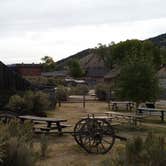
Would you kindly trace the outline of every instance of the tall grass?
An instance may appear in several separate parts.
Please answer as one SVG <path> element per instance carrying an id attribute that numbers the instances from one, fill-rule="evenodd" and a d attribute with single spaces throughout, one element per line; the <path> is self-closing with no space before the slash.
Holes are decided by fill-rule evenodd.
<path id="1" fill-rule="evenodd" d="M 33 136 L 32 131 L 32 127 L 30 123 L 20 124 L 15 120 L 6 125 L 2 124 L 0 124 L 0 165 L 5 166 L 34 166 L 35 162 L 35 154 L 33 150 L 33 143 L 32 138 Z"/>
<path id="2" fill-rule="evenodd" d="M 101 166 L 165 166 L 166 164 L 166 145 L 164 137 L 155 136 L 154 134 L 150 133 L 149 133 L 145 139 L 144 139 L 140 137 L 133 138 L 132 140 L 128 141 L 125 148 L 122 148 L 122 149 L 115 152 L 112 157 L 104 159 L 101 163 Z"/>

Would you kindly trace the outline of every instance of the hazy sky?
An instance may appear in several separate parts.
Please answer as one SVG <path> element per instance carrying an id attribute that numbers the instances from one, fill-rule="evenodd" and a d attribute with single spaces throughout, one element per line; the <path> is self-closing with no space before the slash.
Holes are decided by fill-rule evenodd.
<path id="1" fill-rule="evenodd" d="M 99 43 L 107 44 L 112 41 L 119 42 L 119 41 L 133 38 L 144 39 L 158 35 L 166 32 L 166 0 L 0 0 L 0 60 L 7 64 L 26 62 L 24 63 L 40 62 L 41 57 L 47 55 L 53 57 L 55 61 L 76 53 L 84 49 L 95 47 Z"/>

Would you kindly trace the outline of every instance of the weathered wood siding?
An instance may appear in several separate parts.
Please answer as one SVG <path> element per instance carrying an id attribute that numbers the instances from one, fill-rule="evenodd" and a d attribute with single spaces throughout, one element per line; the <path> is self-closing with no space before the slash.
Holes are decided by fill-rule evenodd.
<path id="1" fill-rule="evenodd" d="M 5 65 L 1 62 L 0 63 L 0 90 L 24 90 L 28 89 L 31 85 L 28 81 L 23 78 L 15 72 L 10 69 Z"/>

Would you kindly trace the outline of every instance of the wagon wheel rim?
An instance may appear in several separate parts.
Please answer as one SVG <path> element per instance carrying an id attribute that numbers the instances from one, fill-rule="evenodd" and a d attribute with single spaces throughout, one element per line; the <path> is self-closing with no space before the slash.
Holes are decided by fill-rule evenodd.
<path id="1" fill-rule="evenodd" d="M 115 141 L 115 138 L 114 131 L 110 123 L 105 120 L 96 119 L 92 119 L 89 121 L 90 123 L 85 124 L 84 128 L 85 127 L 89 125 L 90 129 L 91 129 L 90 133 L 86 133 L 90 135 L 86 136 L 89 138 L 82 138 L 83 147 L 86 151 L 90 153 L 101 154 L 107 153 L 112 147 Z M 87 142 L 84 140 L 88 140 Z"/>
<path id="2" fill-rule="evenodd" d="M 82 142 L 80 133 L 82 132 L 82 129 L 85 123 L 87 122 L 86 119 L 82 119 L 80 120 L 76 123 L 76 124 L 74 128 L 74 138 L 78 145 L 80 145 L 82 148 Z"/>
<path id="3" fill-rule="evenodd" d="M 112 147 L 115 141 L 115 135 L 114 130 L 108 121 L 99 119 L 91 119 L 87 118 L 87 119 L 79 121 L 78 123 L 84 121 L 84 123 L 82 124 L 80 129 L 78 133 L 77 134 L 77 140 L 76 142 L 85 150 L 89 153 L 102 154 L 107 153 Z"/>

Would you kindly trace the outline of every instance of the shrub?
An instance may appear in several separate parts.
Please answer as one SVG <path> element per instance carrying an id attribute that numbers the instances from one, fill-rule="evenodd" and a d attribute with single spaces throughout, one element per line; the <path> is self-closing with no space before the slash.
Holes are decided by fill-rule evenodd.
<path id="1" fill-rule="evenodd" d="M 77 85 L 76 87 L 72 87 L 70 90 L 70 94 L 73 95 L 86 95 L 89 91 L 89 89 L 87 85 Z"/>
<path id="2" fill-rule="evenodd" d="M 47 110 L 49 107 L 50 101 L 49 103 L 48 95 L 45 93 L 38 91 L 40 92 L 36 92 L 35 91 L 34 96 L 33 100 L 34 99 L 33 107 L 32 111 L 35 112 L 41 112 Z"/>
<path id="3" fill-rule="evenodd" d="M 2 143 L 0 143 L 0 165 L 2 165 L 5 151 L 4 144 Z"/>
<path id="4" fill-rule="evenodd" d="M 48 95 L 45 93 L 38 91 L 39 92 L 28 91 L 26 92 L 25 92 L 23 96 L 16 95 L 12 96 L 11 97 L 9 100 L 8 107 L 13 111 L 19 111 L 19 113 L 36 113 L 44 111 L 48 109 L 50 104 Z"/>
<path id="5" fill-rule="evenodd" d="M 15 137 L 11 137 L 13 138 L 10 138 L 6 144 L 5 156 L 3 160 L 3 164 L 1 165 L 6 166 L 32 166 L 34 165 L 33 150 L 29 147 L 27 143 L 23 142 L 21 142 Z"/>
<path id="6" fill-rule="evenodd" d="M 128 166 L 124 164 L 125 158 L 125 146 L 124 146 L 121 144 L 118 145 L 120 146 L 116 146 L 116 152 L 114 149 L 112 153 L 111 152 L 111 157 L 108 157 L 108 156 L 101 161 L 100 166 Z"/>
<path id="7" fill-rule="evenodd" d="M 41 138 L 40 144 L 41 156 L 43 158 L 45 158 L 47 153 L 48 147 L 48 139 L 46 135 L 42 135 Z"/>
<path id="8" fill-rule="evenodd" d="M 32 124 L 29 122 L 28 121 L 23 124 L 18 123 L 18 121 L 17 120 L 13 120 L 11 121 L 10 122 L 10 123 L 6 125 L 2 124 L 1 123 L 0 132 L 0 143 L 4 142 L 4 141 L 8 140 L 13 137 L 15 137 L 20 141 L 27 142 L 25 143 L 32 144 L 33 132 Z"/>
<path id="9" fill-rule="evenodd" d="M 11 121 L 8 125 L 1 124 L 0 131 L 0 161 L 2 166 L 33 166 L 35 163 L 35 155 L 32 146 L 33 143 L 32 138 L 32 127 L 30 123 L 20 124 L 16 121 Z"/>
<path id="10" fill-rule="evenodd" d="M 48 83 L 48 79 L 46 77 L 40 76 L 36 77 L 30 76 L 24 78 L 26 79 L 30 82 L 35 85 L 47 85 Z"/>
<path id="11" fill-rule="evenodd" d="M 59 78 L 49 77 L 48 78 L 43 76 L 38 76 L 36 77 L 30 76 L 24 78 L 26 79 L 34 85 L 38 85 L 36 86 L 40 85 L 53 86 L 64 85 L 65 84 L 65 80 L 63 78 Z"/>
<path id="12" fill-rule="evenodd" d="M 11 110 L 15 111 L 19 110 L 23 110 L 25 107 L 25 102 L 24 98 L 20 97 L 22 96 L 16 95 L 14 95 L 10 97 L 8 105 Z"/>
<path id="13" fill-rule="evenodd" d="M 147 137 L 144 139 L 143 139 L 140 137 L 133 138 L 133 139 L 128 141 L 126 145 L 125 150 L 118 151 L 118 152 L 111 161 L 111 166 L 134 166 L 132 165 L 139 166 L 165 166 L 166 160 L 165 155 L 166 157 L 166 144 L 164 138 L 165 137 L 159 137 L 155 136 L 151 133 L 149 133 Z M 100 164 L 107 165 L 110 160 L 109 160 L 108 161 L 104 161 L 103 163 Z"/>
<path id="14" fill-rule="evenodd" d="M 95 91 L 96 95 L 99 100 L 107 100 L 108 94 L 108 92 L 110 88 L 106 85 L 102 84 L 98 84 L 95 89 Z"/>
<path id="15" fill-rule="evenodd" d="M 66 88 L 63 86 L 58 86 L 56 90 L 56 95 L 57 101 L 66 101 L 68 97 L 68 92 L 67 88 Z"/>

